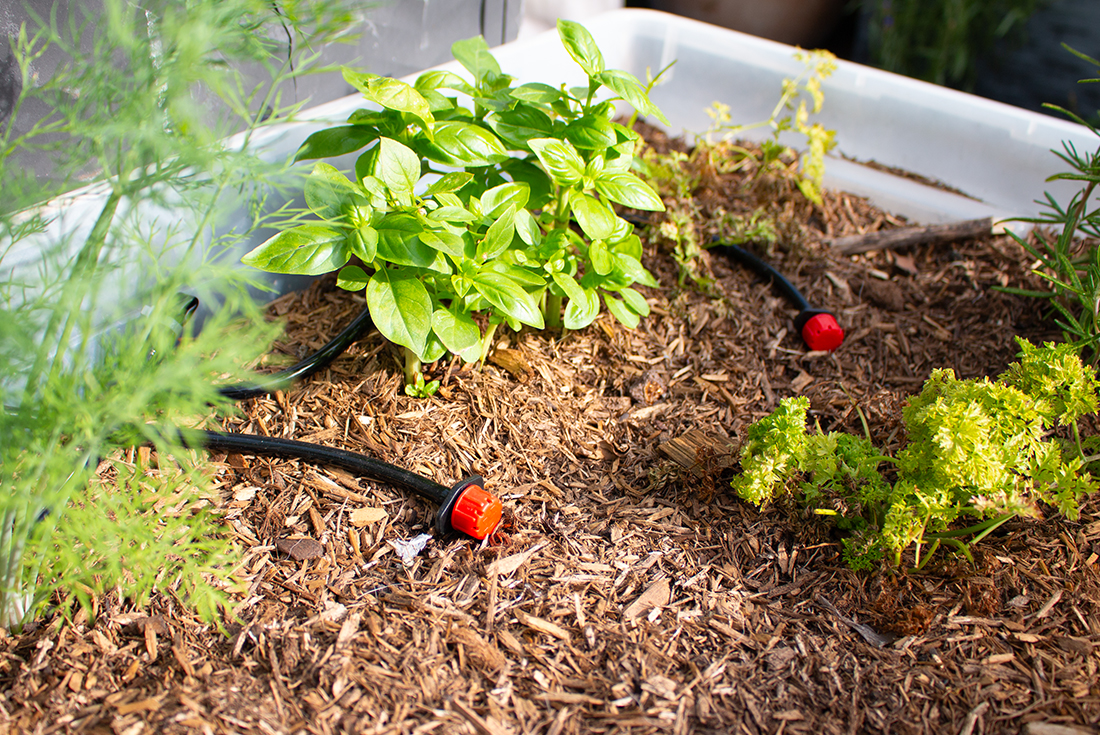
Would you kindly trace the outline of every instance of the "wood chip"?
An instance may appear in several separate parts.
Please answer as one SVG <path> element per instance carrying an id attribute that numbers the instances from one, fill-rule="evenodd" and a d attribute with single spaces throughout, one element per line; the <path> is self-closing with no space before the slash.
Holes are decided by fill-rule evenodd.
<path id="1" fill-rule="evenodd" d="M 277 548 L 282 552 L 299 561 L 322 557 L 324 553 L 324 548 L 322 544 L 314 539 L 306 537 L 300 538 L 289 538 L 279 539 L 276 543 Z"/>
<path id="2" fill-rule="evenodd" d="M 384 508 L 369 507 L 355 509 L 350 513 L 350 519 L 353 526 L 360 528 L 376 523 L 383 522 L 388 518 L 388 513 Z"/>
<path id="3" fill-rule="evenodd" d="M 571 636 L 570 633 L 559 626 L 553 623 L 538 617 L 530 615 L 521 610 L 517 609 L 515 613 L 517 619 L 521 624 L 539 632 L 544 633 L 563 640 L 569 640 Z"/>
<path id="4" fill-rule="evenodd" d="M 668 578 L 662 578 L 652 584 L 633 602 L 623 611 L 624 620 L 631 621 L 648 613 L 655 608 L 661 608 L 669 603 L 671 595 L 670 585 Z"/>

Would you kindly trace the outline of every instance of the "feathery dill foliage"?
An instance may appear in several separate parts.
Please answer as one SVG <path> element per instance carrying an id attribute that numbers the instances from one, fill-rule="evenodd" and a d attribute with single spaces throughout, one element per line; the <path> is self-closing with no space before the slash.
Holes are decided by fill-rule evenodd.
<path id="1" fill-rule="evenodd" d="M 1054 507 L 1071 519 L 1077 517 L 1079 497 L 1096 490 L 1096 482 L 1084 468 L 1086 460 L 1076 426 L 1077 418 L 1097 410 L 1099 384 L 1093 370 L 1082 363 L 1073 345 L 1046 344 L 1039 348 L 1020 338 L 1021 358 L 996 380 L 958 380 L 950 369 L 934 371 L 920 394 L 911 398 L 902 413 L 909 441 L 894 459 L 883 455 L 866 439 L 845 434 L 806 430 L 807 398 L 785 398 L 775 412 L 750 426 L 741 453 L 742 474 L 731 482 L 740 498 L 760 505 L 783 493 L 796 493 L 803 505 L 816 514 L 835 518 L 840 528 L 851 532 L 844 542 L 846 559 L 854 569 L 870 569 L 886 557 L 900 565 L 903 552 L 914 545 L 916 567 L 922 567 L 941 544 L 948 544 L 970 558 L 969 548 L 1014 516 L 1039 516 L 1039 501 Z M 1048 434 L 1055 425 L 1072 426 L 1074 441 L 1063 441 Z M 895 463 L 896 473 L 892 486 L 878 469 L 882 461 Z"/>
<path id="2" fill-rule="evenodd" d="M 219 534 L 209 475 L 196 453 L 183 448 L 175 426 L 197 426 L 225 404 L 211 385 L 214 378 L 243 375 L 241 366 L 260 355 L 273 336 L 248 294 L 250 274 L 228 253 L 262 218 L 234 228 L 221 221 L 226 210 L 261 212 L 256 200 L 291 181 L 285 169 L 259 160 L 248 148 L 256 132 L 294 112 L 280 98 L 280 85 L 309 68 L 310 55 L 287 54 L 288 33 L 316 48 L 348 26 L 349 16 L 332 2 L 301 0 L 150 0 L 140 4 L 106 0 L 100 17 L 85 16 L 76 4 L 69 18 L 40 18 L 10 39 L 22 83 L 10 120 L 0 130 L 0 280 L 0 625 L 17 628 L 59 592 L 64 606 L 116 588 L 140 605 L 154 588 L 173 593 L 212 620 L 229 572 L 229 541 Z M 180 326 L 182 292 L 218 305 L 200 330 Z M 124 461 L 118 448 L 146 441 L 157 447 L 155 466 Z M 48 48 L 62 51 L 64 60 L 46 81 L 37 77 L 39 63 Z M 52 157 L 50 176 L 36 176 L 27 164 L 31 153 Z M 37 120 L 24 112 L 38 108 L 52 111 Z"/>

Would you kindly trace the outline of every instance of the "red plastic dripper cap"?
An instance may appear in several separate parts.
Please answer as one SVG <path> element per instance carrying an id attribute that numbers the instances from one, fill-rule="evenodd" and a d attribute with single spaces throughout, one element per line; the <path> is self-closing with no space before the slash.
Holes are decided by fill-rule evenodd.
<path id="1" fill-rule="evenodd" d="M 501 521 L 502 513 L 502 504 L 497 498 L 477 485 L 469 485 L 457 498 L 451 512 L 450 521 L 453 529 L 477 539 L 483 539 L 495 530 Z"/>
<path id="2" fill-rule="evenodd" d="M 843 343 L 844 333 L 832 314 L 822 313 L 813 316 L 806 322 L 802 329 L 803 340 L 810 349 L 816 351 L 833 351 Z"/>

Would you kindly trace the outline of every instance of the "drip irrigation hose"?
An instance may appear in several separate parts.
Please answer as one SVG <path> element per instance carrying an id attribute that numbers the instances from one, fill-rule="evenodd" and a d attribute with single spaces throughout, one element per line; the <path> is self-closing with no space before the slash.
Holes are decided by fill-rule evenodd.
<path id="1" fill-rule="evenodd" d="M 800 312 L 793 323 L 808 348 L 815 351 L 833 351 L 843 343 L 844 333 L 831 312 L 813 307 L 795 286 L 773 266 L 750 252 L 738 246 L 715 237 L 711 246 L 707 249 L 737 260 L 750 267 L 763 277 L 770 278 L 784 295 Z M 627 221 L 636 226 L 643 227 L 649 224 L 648 220 L 633 213 L 628 212 L 620 215 Z"/>
<path id="2" fill-rule="evenodd" d="M 219 391 L 222 396 L 234 400 L 241 400 L 253 398 L 272 393 L 298 380 L 307 378 L 325 367 L 341 354 L 352 344 L 373 327 L 369 309 L 365 309 L 335 337 L 317 351 L 291 367 L 277 373 L 271 374 L 264 382 L 256 384 L 244 383 L 220 387 Z"/>
<path id="3" fill-rule="evenodd" d="M 794 325 L 808 348 L 815 351 L 834 351 L 843 343 L 844 333 L 832 313 L 826 310 L 814 308 L 795 286 L 775 268 L 755 255 L 736 245 L 720 241 L 716 237 L 715 244 L 708 249 L 717 252 L 744 263 L 766 278 L 770 278 L 774 284 L 800 312 L 794 320 Z"/>
<path id="4" fill-rule="evenodd" d="M 480 540 L 492 533 L 499 524 L 502 516 L 502 504 L 496 497 L 484 490 L 484 479 L 478 476 L 471 476 L 448 488 L 429 479 L 385 462 L 345 450 L 293 440 L 234 433 L 205 431 L 197 443 L 183 438 L 186 446 L 292 458 L 316 464 L 336 467 L 411 491 L 440 505 L 436 515 L 436 527 L 439 533 L 444 534 L 454 530 Z M 221 395 L 236 401 L 269 394 L 293 382 L 310 376 L 327 366 L 373 326 L 369 309 L 365 309 L 335 337 L 313 354 L 287 369 L 271 375 L 264 382 L 256 384 L 243 383 L 219 388 Z"/>
<path id="5" fill-rule="evenodd" d="M 478 476 L 468 477 L 449 488 L 417 474 L 379 460 L 341 449 L 292 440 L 263 436 L 205 431 L 199 434 L 197 441 L 192 440 L 193 434 L 182 434 L 186 446 L 194 448 L 218 449 L 248 454 L 280 456 L 338 468 L 411 491 L 440 505 L 436 517 L 436 528 L 441 535 L 455 530 L 481 540 L 495 530 L 501 518 L 502 510 L 500 501 L 483 489 L 484 479 Z"/>

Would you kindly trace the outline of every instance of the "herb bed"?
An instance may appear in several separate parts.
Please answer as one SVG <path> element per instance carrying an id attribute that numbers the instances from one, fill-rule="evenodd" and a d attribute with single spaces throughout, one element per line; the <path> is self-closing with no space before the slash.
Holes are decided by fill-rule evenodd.
<path id="1" fill-rule="evenodd" d="M 138 611 L 107 595 L 72 628 L 47 623 L 3 641 L 10 673 L 2 694 L 10 725 L 34 732 L 56 721 L 75 727 L 149 727 L 171 733 L 206 723 L 216 731 L 332 731 L 377 727 L 382 732 L 409 732 L 425 722 L 489 732 L 632 732 L 927 731 L 1018 732 L 1030 722 L 1096 727 L 1100 711 L 1095 682 L 1100 638 L 1100 502 L 1086 499 L 1080 519 L 1013 520 L 978 548 L 976 568 L 941 552 L 921 576 L 886 570 L 862 576 L 845 568 L 829 528 L 782 506 L 759 511 L 734 499 L 722 447 L 787 395 L 806 394 L 823 428 L 860 433 L 859 405 L 878 444 L 897 445 L 899 405 L 935 367 L 952 366 L 961 378 L 1000 372 L 1015 357 L 1010 332 L 1038 342 L 1057 336 L 1038 316 L 1034 301 L 989 290 L 995 284 L 1036 287 L 1025 252 L 1006 237 L 850 257 L 836 255 L 819 241 L 894 223 L 858 198 L 826 190 L 821 209 L 802 208 L 806 248 L 774 261 L 816 303 L 835 311 L 850 336 L 832 356 L 809 356 L 790 330 L 791 309 L 750 271 L 719 259 L 711 261 L 720 301 L 677 286 L 677 267 L 659 246 L 647 243 L 645 264 L 661 287 L 643 290 L 654 312 L 632 331 L 604 316 L 558 343 L 550 333 L 511 335 L 483 368 L 436 363 L 427 376 L 442 381 L 437 398 L 406 397 L 398 352 L 373 332 L 318 376 L 274 397 L 251 400 L 225 428 L 347 446 L 447 480 L 476 469 L 505 500 L 507 527 L 489 546 L 452 538 L 435 539 L 406 566 L 390 544 L 430 529 L 433 507 L 393 489 L 291 461 L 216 455 L 223 511 L 244 552 L 239 565 L 248 589 L 234 595 L 239 623 L 229 623 L 227 637 L 198 623 L 167 596 Z M 325 278 L 269 307 L 288 327 L 272 363 L 291 362 L 317 347 L 361 310 L 361 300 Z M 659 447 L 694 430 L 707 435 L 699 476 L 669 461 Z M 324 547 L 320 557 L 299 561 L 275 549 L 279 538 L 312 537 Z M 736 210 L 733 179 L 711 186 L 712 205 Z M 883 649 L 869 645 L 849 623 L 902 637 Z M 352 511 L 365 506 L 384 510 L 365 519 Z"/>

